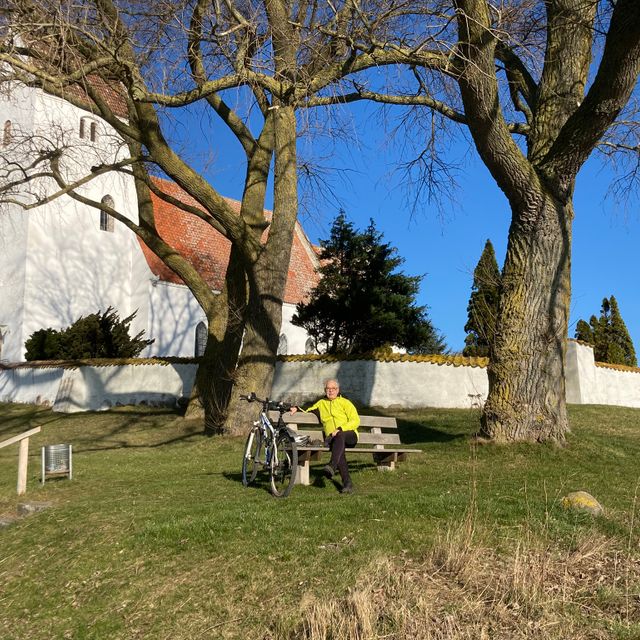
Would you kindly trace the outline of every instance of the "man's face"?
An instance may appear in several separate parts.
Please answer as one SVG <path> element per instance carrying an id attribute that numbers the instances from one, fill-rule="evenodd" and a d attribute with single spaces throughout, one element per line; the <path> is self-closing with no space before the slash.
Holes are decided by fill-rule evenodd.
<path id="1" fill-rule="evenodd" d="M 339 391 L 339 387 L 337 383 L 333 381 L 329 381 L 325 387 L 325 391 L 326 397 L 330 400 L 335 399 L 338 395 Z"/>

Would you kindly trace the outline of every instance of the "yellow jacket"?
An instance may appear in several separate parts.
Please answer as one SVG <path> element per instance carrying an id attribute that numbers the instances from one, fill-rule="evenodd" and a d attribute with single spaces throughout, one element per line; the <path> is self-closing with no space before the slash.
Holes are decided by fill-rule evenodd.
<path id="1" fill-rule="evenodd" d="M 356 408 L 349 400 L 339 395 L 335 400 L 330 400 L 326 398 L 322 398 L 308 408 L 302 410 L 306 412 L 317 410 L 319 414 L 319 418 L 323 426 L 323 430 L 325 437 L 330 435 L 339 428 L 343 431 L 354 431 L 358 437 L 358 428 L 360 421 Z"/>

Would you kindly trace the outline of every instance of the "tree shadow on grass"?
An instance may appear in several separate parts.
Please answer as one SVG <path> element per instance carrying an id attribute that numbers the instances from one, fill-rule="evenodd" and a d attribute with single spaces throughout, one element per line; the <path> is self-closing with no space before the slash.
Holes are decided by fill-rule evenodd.
<path id="1" fill-rule="evenodd" d="M 472 435 L 467 432 L 453 433 L 443 430 L 432 423 L 428 422 L 420 422 L 401 419 L 397 419 L 398 433 L 403 444 L 438 443 L 443 443 L 466 438 Z"/>
<path id="2" fill-rule="evenodd" d="M 467 410 L 429 409 L 410 411 L 357 406 L 360 415 L 386 416 L 396 418 L 401 444 L 423 444 L 444 443 L 471 437 L 479 428 L 479 414 Z"/>
<path id="3" fill-rule="evenodd" d="M 129 448 L 155 448 L 192 439 L 203 435 L 202 421 L 183 420 L 179 411 L 170 408 L 144 409 L 124 408 L 101 412 L 88 412 L 69 414 L 55 413 L 49 408 L 30 406 L 0 405 L 0 441 L 37 426 L 42 426 L 42 432 L 35 437 L 34 445 L 50 444 L 54 441 L 72 443 L 76 453 Z"/>

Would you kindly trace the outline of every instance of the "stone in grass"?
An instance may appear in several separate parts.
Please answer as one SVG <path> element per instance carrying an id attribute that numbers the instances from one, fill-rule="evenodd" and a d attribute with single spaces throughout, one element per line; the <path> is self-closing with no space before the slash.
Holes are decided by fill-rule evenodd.
<path id="1" fill-rule="evenodd" d="M 33 514 L 42 511 L 46 510 L 52 506 L 52 502 L 22 502 L 17 504 L 17 511 L 20 516 L 25 516 Z"/>
<path id="2" fill-rule="evenodd" d="M 585 491 L 578 491 L 570 493 L 561 499 L 561 503 L 564 509 L 583 512 L 596 516 L 603 515 L 604 513 L 604 509 L 594 497 Z"/>
<path id="3" fill-rule="evenodd" d="M 3 514 L 5 515 L 0 515 L 0 528 L 9 526 L 15 522 L 18 518 L 16 515 L 11 515 Z"/>

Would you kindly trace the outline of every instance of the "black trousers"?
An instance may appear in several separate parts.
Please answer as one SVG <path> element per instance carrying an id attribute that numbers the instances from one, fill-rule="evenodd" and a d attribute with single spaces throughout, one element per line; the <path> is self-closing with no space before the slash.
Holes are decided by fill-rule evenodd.
<path id="1" fill-rule="evenodd" d="M 353 448 L 357 443 L 357 435 L 353 430 L 346 431 L 338 431 L 335 436 L 328 438 L 328 445 L 331 450 L 331 458 L 330 465 L 339 471 L 343 484 L 346 485 L 351 483 L 345 452 L 345 448 Z"/>

